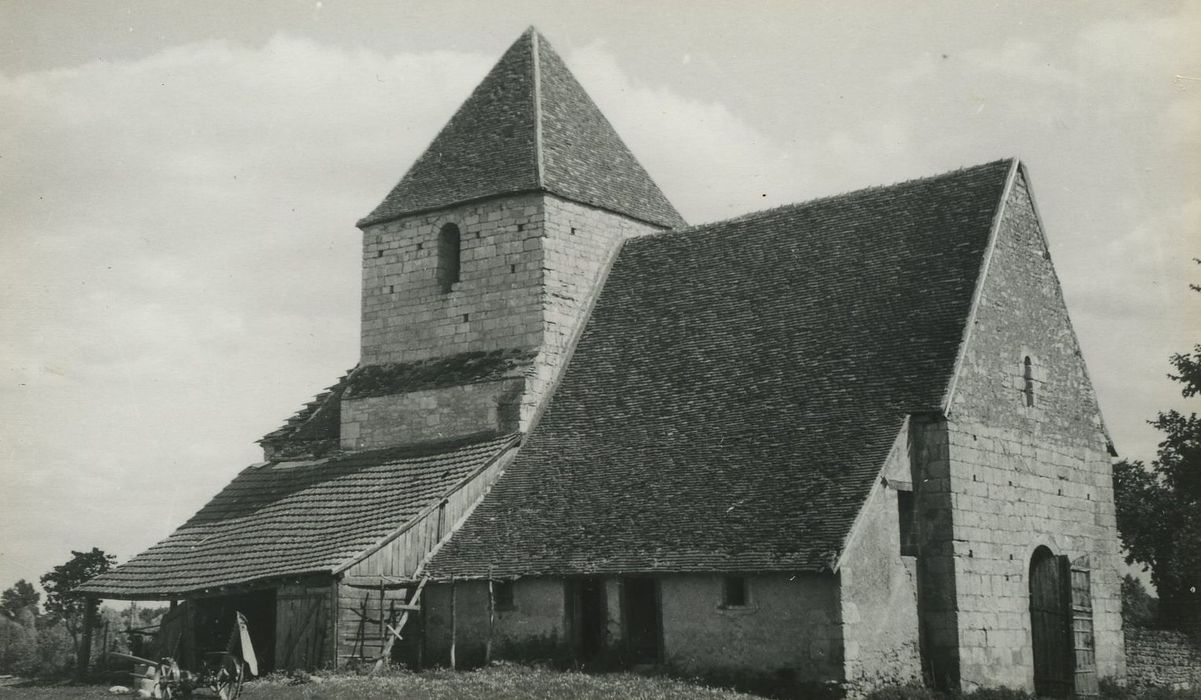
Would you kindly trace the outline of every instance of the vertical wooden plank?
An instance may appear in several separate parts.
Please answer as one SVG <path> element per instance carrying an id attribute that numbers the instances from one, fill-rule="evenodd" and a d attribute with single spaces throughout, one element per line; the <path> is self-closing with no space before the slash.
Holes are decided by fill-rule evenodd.
<path id="1" fill-rule="evenodd" d="M 1100 695 L 1095 656 L 1095 644 L 1091 598 L 1091 577 L 1087 557 L 1083 557 L 1073 562 L 1070 569 L 1071 585 L 1070 599 L 1072 640 L 1074 665 L 1073 674 L 1073 684 L 1076 697 L 1085 698 L 1096 698 Z"/>
<path id="2" fill-rule="evenodd" d="M 453 575 L 450 579 L 450 610 L 451 632 L 450 655 L 450 663 L 452 670 L 457 670 L 456 657 L 457 625 L 456 612 L 456 587 Z"/>

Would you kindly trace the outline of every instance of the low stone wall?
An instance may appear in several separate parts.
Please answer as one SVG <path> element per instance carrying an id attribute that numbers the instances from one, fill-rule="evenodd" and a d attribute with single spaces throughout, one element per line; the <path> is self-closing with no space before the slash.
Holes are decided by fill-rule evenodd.
<path id="1" fill-rule="evenodd" d="M 1126 628 L 1125 633 L 1128 684 L 1138 686 L 1168 687 L 1180 689 L 1201 688 L 1201 634 L 1188 634 L 1176 631 L 1138 628 Z"/>

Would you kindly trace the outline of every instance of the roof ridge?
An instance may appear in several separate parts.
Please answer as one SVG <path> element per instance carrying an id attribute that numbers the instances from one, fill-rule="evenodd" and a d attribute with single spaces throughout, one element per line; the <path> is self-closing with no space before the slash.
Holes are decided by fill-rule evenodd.
<path id="1" fill-rule="evenodd" d="M 541 64 L 539 47 L 541 36 L 534 26 L 530 25 L 527 31 L 531 38 L 530 44 L 532 55 L 533 86 L 532 93 L 534 117 L 534 140 L 536 175 L 536 185 L 539 190 L 546 191 L 547 187 L 545 172 L 543 136 L 543 116 L 541 74 Z"/>
<path id="2" fill-rule="evenodd" d="M 1008 157 L 968 166 L 964 166 L 932 175 L 922 176 L 883 185 L 875 185 L 801 201 L 783 204 L 730 217 L 683 227 L 653 232 L 626 240 L 625 243 L 657 239 L 678 235 L 694 234 L 705 229 L 760 219 L 804 208 L 848 199 L 871 192 L 876 192 L 948 178 L 970 171 L 1006 163 L 1021 162 L 1015 157 Z"/>

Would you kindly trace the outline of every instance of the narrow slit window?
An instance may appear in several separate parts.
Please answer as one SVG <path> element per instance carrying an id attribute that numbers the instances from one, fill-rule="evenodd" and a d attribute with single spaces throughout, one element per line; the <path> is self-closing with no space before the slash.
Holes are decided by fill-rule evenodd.
<path id="1" fill-rule="evenodd" d="M 440 231 L 438 241 L 437 270 L 437 281 L 442 294 L 452 291 L 453 285 L 460 281 L 461 249 L 461 237 L 459 229 L 455 224 L 446 224 Z"/>
<path id="2" fill-rule="evenodd" d="M 723 607 L 744 607 L 748 605 L 748 601 L 749 595 L 747 578 L 742 576 L 725 576 L 723 579 L 723 588 L 722 603 Z"/>
<path id="3" fill-rule="evenodd" d="M 1024 384 L 1023 392 L 1025 399 L 1025 406 L 1030 407 L 1035 407 L 1035 391 L 1032 361 L 1030 357 L 1026 356 L 1023 362 L 1023 380 Z"/>
<path id="4" fill-rule="evenodd" d="M 900 552 L 901 556 L 917 556 L 917 540 L 915 532 L 914 513 L 914 495 L 912 491 L 897 491 L 898 521 Z"/>

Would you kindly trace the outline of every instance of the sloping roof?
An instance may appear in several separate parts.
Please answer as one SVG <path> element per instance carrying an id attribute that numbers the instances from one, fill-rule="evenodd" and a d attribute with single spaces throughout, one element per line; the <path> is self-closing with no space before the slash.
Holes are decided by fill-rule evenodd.
<path id="1" fill-rule="evenodd" d="M 267 434 L 257 442 L 267 445 L 280 445 L 290 443 L 311 445 L 319 443 L 328 443 L 331 447 L 336 446 L 340 432 L 340 407 L 342 396 L 348 387 L 350 378 L 359 370 L 355 368 L 345 373 L 334 385 L 323 390 L 285 421 L 284 425 Z"/>
<path id="2" fill-rule="evenodd" d="M 681 218 L 547 42 L 531 27 L 514 43 L 380 205 L 357 224 L 362 227 L 408 214 L 500 195 L 542 190 L 667 228 L 685 225 Z"/>
<path id="3" fill-rule="evenodd" d="M 470 519 L 430 564 L 433 575 L 483 576 L 668 571 L 821 570 L 832 566 L 904 420 L 910 412 L 936 411 L 952 374 L 996 212 L 1001 204 L 1012 161 L 1000 161 L 938 176 L 762 212 L 734 220 L 628 240 L 619 254 L 552 402 L 520 453 Z"/>
<path id="4" fill-rule="evenodd" d="M 518 436 L 512 435 L 369 452 L 310 462 L 274 462 L 246 468 L 195 515 L 169 537 L 110 572 L 88 582 L 77 590 L 113 598 L 175 598 L 213 587 L 241 584 L 276 577 L 333 571 L 398 530 L 452 488 L 514 445 Z"/>
<path id="5" fill-rule="evenodd" d="M 355 372 L 350 379 L 347 394 L 348 398 L 361 398 L 419 391 L 520 377 L 532 368 L 537 351 L 533 349 L 504 349 L 489 351 L 471 351 L 450 356 L 409 362 L 366 366 Z"/>

